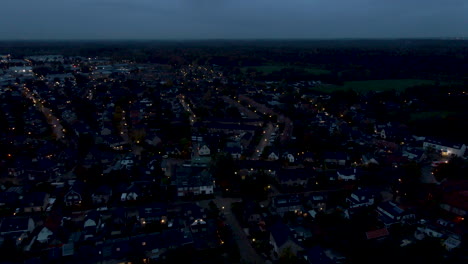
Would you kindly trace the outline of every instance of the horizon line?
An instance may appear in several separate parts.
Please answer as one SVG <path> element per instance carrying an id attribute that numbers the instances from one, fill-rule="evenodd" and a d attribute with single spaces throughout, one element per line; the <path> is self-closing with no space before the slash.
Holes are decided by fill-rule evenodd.
<path id="1" fill-rule="evenodd" d="M 75 41 L 79 42 L 90 41 L 96 41 L 119 42 L 124 41 L 129 42 L 136 41 L 134 42 L 147 41 L 174 42 L 210 41 L 323 41 L 362 40 L 468 40 L 468 37 L 338 37 L 334 38 L 196 38 L 168 38 L 164 39 L 152 38 L 143 38 L 139 39 L 135 38 L 95 38 L 97 39 L 89 38 L 83 38 L 69 39 L 65 38 L 43 39 L 0 39 L 0 42 L 71 42 Z"/>

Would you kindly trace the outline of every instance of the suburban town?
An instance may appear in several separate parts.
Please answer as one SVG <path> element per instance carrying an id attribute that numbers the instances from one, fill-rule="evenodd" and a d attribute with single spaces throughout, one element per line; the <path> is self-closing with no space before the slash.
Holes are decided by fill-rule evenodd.
<path id="1" fill-rule="evenodd" d="M 326 78 L 327 70 L 309 69 L 317 78 L 295 78 L 299 67 L 246 66 L 231 72 L 220 62 L 194 59 L 189 62 L 145 60 L 110 56 L 69 55 L 35 52 L 34 55 L 0 53 L 0 263 L 327 263 L 467 263 L 468 171 L 466 136 L 451 136 L 457 127 L 438 127 L 436 123 L 419 121 L 432 113 L 452 116 L 468 102 L 468 89 L 466 85 L 453 86 L 430 82 L 402 90 L 392 89 L 371 91 L 347 89 L 327 91 L 328 87 L 336 87 Z"/>

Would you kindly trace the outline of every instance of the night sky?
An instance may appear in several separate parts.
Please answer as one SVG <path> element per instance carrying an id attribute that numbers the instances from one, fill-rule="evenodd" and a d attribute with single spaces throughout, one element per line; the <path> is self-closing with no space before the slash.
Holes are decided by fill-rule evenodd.
<path id="1" fill-rule="evenodd" d="M 51 39 L 223 39 L 306 38 L 391 38 L 468 37 L 468 0 L 237 0 L 9 0 L 0 0 L 0 39 L 6 40 Z"/>

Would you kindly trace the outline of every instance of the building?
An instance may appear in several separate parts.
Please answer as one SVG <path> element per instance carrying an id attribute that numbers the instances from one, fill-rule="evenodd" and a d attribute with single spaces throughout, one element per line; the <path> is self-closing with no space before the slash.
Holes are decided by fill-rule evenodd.
<path id="1" fill-rule="evenodd" d="M 415 219 L 415 214 L 410 211 L 411 210 L 403 209 L 402 207 L 395 203 L 391 201 L 387 201 L 387 202 L 380 203 L 377 208 L 377 211 L 380 217 L 379 218 L 385 225 L 387 227 L 394 224 L 399 223 L 403 223 L 411 221 Z"/>
<path id="2" fill-rule="evenodd" d="M 368 189 L 362 189 L 360 188 L 351 193 L 350 197 L 346 198 L 347 203 L 348 203 L 350 208 L 363 207 L 365 207 L 373 205 L 375 196 L 373 192 Z"/>
<path id="3" fill-rule="evenodd" d="M 214 184 L 212 176 L 209 172 L 207 168 L 201 167 L 192 166 L 188 164 L 184 164 L 183 166 L 177 166 L 175 169 L 175 179 L 173 183 L 176 187 L 178 197 L 204 195 L 213 194 L 214 188 Z"/>
<path id="4" fill-rule="evenodd" d="M 464 144 L 459 144 L 447 141 L 434 139 L 435 138 L 426 138 L 423 144 L 423 148 L 427 150 L 432 148 L 436 151 L 440 151 L 440 153 L 444 156 L 455 156 L 462 157 L 465 153 L 466 149 L 466 145 Z"/>
<path id="5" fill-rule="evenodd" d="M 296 194 L 287 194 L 283 195 L 280 195 L 273 198 L 273 204 L 272 202 L 273 211 L 277 211 L 275 212 L 282 216 L 286 213 L 289 212 L 296 212 L 303 211 L 302 201 L 300 196 Z"/>

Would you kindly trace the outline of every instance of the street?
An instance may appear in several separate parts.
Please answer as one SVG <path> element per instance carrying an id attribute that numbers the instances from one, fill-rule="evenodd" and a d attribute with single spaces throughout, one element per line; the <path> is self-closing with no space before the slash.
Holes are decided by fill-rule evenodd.
<path id="1" fill-rule="evenodd" d="M 432 184 L 438 183 L 437 182 L 437 181 L 432 173 L 432 169 L 431 165 L 423 165 L 421 169 L 421 180 L 420 178 L 421 183 Z"/>
<path id="2" fill-rule="evenodd" d="M 234 239 L 238 245 L 241 257 L 241 261 L 244 263 L 248 263 L 255 264 L 265 263 L 265 261 L 253 248 L 247 236 L 240 225 L 236 218 L 231 209 L 231 204 L 238 201 L 239 199 L 220 197 L 218 196 L 214 201 L 218 207 L 224 214 L 226 218 L 226 223 L 231 226 Z"/>
<path id="3" fill-rule="evenodd" d="M 266 128 L 263 130 L 263 134 L 260 140 L 260 141 L 255 149 L 255 151 L 252 156 L 252 160 L 258 160 L 263 152 L 264 148 L 269 144 L 269 140 L 273 131 L 274 131 L 274 127 L 272 123 L 268 123 Z"/>
<path id="4" fill-rule="evenodd" d="M 64 131 L 63 127 L 60 122 L 60 118 L 59 120 L 53 113 L 52 110 L 44 106 L 43 101 L 41 101 L 41 98 L 36 98 L 29 88 L 25 87 L 24 87 L 23 91 L 23 95 L 27 98 L 33 101 L 34 105 L 39 111 L 43 113 L 54 134 L 55 135 L 57 140 L 61 140 L 65 137 L 64 135 Z"/>
<path id="5" fill-rule="evenodd" d="M 242 105 L 238 102 L 227 96 L 224 96 L 222 97 L 224 101 L 234 107 L 238 108 L 239 112 L 243 114 L 249 119 L 260 119 L 260 116 Z"/>

